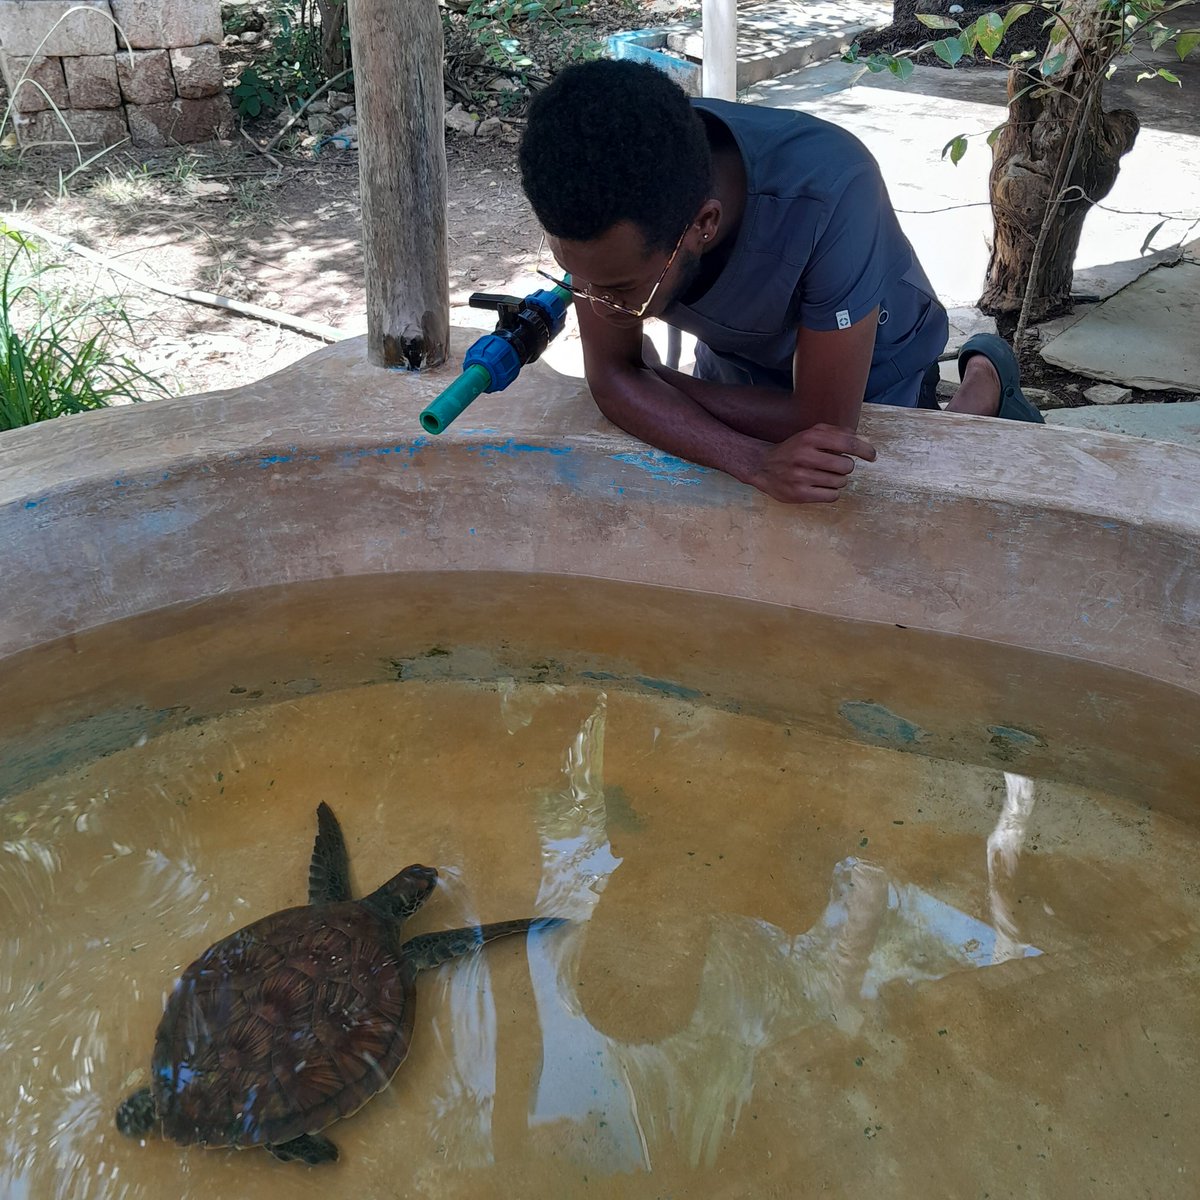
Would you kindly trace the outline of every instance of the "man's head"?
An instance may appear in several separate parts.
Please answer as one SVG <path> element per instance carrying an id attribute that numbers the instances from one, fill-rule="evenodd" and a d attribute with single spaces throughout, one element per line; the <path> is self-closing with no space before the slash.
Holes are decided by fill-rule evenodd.
<path id="1" fill-rule="evenodd" d="M 704 234 L 690 228 L 711 194 L 712 159 L 703 122 L 679 87 L 656 68 L 628 61 L 602 60 L 567 68 L 533 101 L 519 156 L 523 187 L 558 259 L 593 291 L 628 299 L 628 306 L 640 308 L 661 269 L 669 264 L 670 278 L 663 281 L 663 299 L 677 293 L 698 259 L 698 247 Z"/>
<path id="2" fill-rule="evenodd" d="M 532 103 L 519 155 L 523 187 L 545 231 L 557 239 L 591 242 L 621 221 L 631 221 L 642 233 L 648 248 L 669 252 L 709 192 L 711 168 L 709 147 L 702 121 L 681 89 L 658 69 L 634 62 L 601 60 L 566 68 Z"/>

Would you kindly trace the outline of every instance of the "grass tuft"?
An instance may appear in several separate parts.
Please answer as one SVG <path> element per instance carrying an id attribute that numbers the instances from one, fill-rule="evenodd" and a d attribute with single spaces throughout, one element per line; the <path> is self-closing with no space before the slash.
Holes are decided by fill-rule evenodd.
<path id="1" fill-rule="evenodd" d="M 166 387 L 110 348 L 114 327 L 132 332 L 126 312 L 110 297 L 93 295 L 78 297 L 51 288 L 50 273 L 63 268 L 38 262 L 35 245 L 23 233 L 0 226 L 0 432 L 63 416 L 166 395 Z"/>

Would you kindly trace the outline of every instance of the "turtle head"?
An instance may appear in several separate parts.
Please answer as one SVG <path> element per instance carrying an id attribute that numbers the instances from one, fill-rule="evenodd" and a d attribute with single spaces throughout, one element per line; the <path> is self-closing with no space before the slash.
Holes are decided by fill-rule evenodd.
<path id="1" fill-rule="evenodd" d="M 415 864 L 407 867 L 375 891 L 365 898 L 363 902 L 396 922 L 405 920 L 418 910 L 430 895 L 436 885 L 438 873 L 435 868 Z"/>
<path id="2" fill-rule="evenodd" d="M 116 1124 L 119 1131 L 127 1137 L 140 1138 L 149 1133 L 154 1126 L 156 1119 L 155 1107 L 151 1090 L 147 1088 L 142 1088 L 125 1099 L 118 1108 L 116 1114 Z"/>

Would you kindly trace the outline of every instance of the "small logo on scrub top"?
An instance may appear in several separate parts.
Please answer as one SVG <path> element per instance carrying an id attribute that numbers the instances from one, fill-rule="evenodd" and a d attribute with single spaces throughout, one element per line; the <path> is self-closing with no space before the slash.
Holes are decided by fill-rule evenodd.
<path id="1" fill-rule="evenodd" d="M 837 325 L 839 329 L 844 329 L 849 328 L 851 324 L 850 315 L 848 310 L 839 310 L 836 314 Z"/>

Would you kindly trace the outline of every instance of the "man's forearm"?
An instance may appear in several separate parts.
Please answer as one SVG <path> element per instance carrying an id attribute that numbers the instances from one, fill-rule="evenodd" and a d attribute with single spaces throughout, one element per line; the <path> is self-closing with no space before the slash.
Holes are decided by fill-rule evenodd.
<path id="1" fill-rule="evenodd" d="M 591 386 L 596 403 L 606 417 L 625 431 L 659 449 L 698 464 L 715 468 L 747 483 L 760 470 L 764 454 L 773 438 L 760 438 L 723 421 L 650 367 L 625 373 L 601 386 Z M 682 380 L 688 377 L 671 372 Z"/>
<path id="2" fill-rule="evenodd" d="M 786 389 L 761 386 L 727 384 L 696 378 L 660 365 L 652 368 L 657 375 L 674 389 L 684 394 L 723 424 L 747 436 L 776 444 L 816 424 L 828 424 L 851 429 L 857 429 L 862 400 L 852 404 L 840 404 L 816 399 L 803 401 Z"/>

